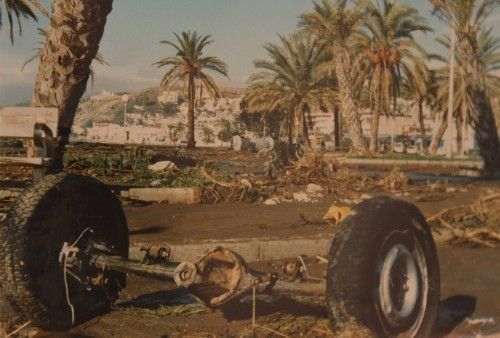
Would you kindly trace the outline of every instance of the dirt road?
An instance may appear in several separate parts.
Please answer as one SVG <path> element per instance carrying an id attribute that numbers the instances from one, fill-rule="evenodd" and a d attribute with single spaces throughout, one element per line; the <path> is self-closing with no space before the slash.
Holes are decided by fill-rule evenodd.
<path id="1" fill-rule="evenodd" d="M 325 199 L 318 203 L 287 203 L 271 206 L 257 204 L 187 205 L 167 205 L 155 204 L 139 206 L 125 206 L 129 226 L 131 242 L 175 243 L 194 242 L 202 240 L 240 238 L 278 237 L 314 235 L 333 232 L 333 229 L 321 223 L 322 216 L 331 204 L 333 200 Z M 427 218 L 443 209 L 460 205 L 470 205 L 490 187 L 479 187 L 462 192 L 458 192 L 447 194 L 439 194 L 439 200 L 420 201 L 423 195 L 408 196 L 408 200 L 416 204 Z"/>

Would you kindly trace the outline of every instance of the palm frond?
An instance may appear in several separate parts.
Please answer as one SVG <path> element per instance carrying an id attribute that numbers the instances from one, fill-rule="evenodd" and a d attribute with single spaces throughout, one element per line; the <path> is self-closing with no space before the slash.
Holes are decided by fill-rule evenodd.
<path id="1" fill-rule="evenodd" d="M 38 22 L 38 18 L 34 11 L 39 11 L 43 15 L 48 16 L 48 13 L 39 0 L 1 0 L 0 3 L 0 30 L 3 24 L 2 19 L 2 2 L 7 13 L 7 17 L 9 22 L 10 30 L 10 39 L 12 44 L 14 41 L 14 17 L 17 22 L 19 31 L 19 35 L 22 35 L 21 17 L 25 19 L 30 18 Z"/>

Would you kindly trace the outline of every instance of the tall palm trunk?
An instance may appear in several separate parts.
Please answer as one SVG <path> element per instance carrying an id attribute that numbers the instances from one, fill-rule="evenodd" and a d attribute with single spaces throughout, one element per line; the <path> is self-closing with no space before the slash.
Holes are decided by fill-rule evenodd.
<path id="1" fill-rule="evenodd" d="M 96 57 L 106 22 L 107 16 L 112 10 L 112 0 L 52 0 L 51 5 L 52 10 L 50 23 L 47 33 L 46 41 L 41 54 L 40 63 L 35 83 L 35 88 L 31 104 L 35 106 L 59 108 L 59 121 L 58 132 L 59 136 L 51 169 L 55 171 L 62 169 L 64 150 L 69 141 L 71 129 L 80 99 L 85 92 L 90 72 L 91 61 Z"/>
<path id="2" fill-rule="evenodd" d="M 341 110 L 347 127 L 352 144 L 352 148 L 356 153 L 365 154 L 367 150 L 363 135 L 360 117 L 358 107 L 353 88 L 353 81 L 350 75 L 351 66 L 348 48 L 347 50 L 346 46 L 337 48 L 335 62 L 335 71 L 337 76 Z"/>
<path id="3" fill-rule="evenodd" d="M 311 145 L 306 118 L 306 110 L 303 104 L 298 104 L 295 109 L 295 115 L 297 118 L 298 124 L 297 133 L 300 140 L 301 138 L 302 144 L 302 145 L 309 148 Z"/>
<path id="4" fill-rule="evenodd" d="M 426 144 L 426 133 L 424 116 L 423 107 L 423 98 L 420 98 L 418 102 L 418 117 L 420 129 L 420 132 L 422 140 L 422 149 L 424 153 L 428 153 L 428 148 Z"/>
<path id="5" fill-rule="evenodd" d="M 191 74 L 188 80 L 188 122 L 187 145 L 187 149 L 193 149 L 196 147 L 195 134 L 195 108 L 196 92 L 196 88 L 194 78 Z"/>
<path id="6" fill-rule="evenodd" d="M 456 125 L 457 134 L 456 138 L 457 146 L 457 154 L 459 155 L 463 155 L 463 119 L 461 114 L 458 114 L 455 121 Z"/>
<path id="7" fill-rule="evenodd" d="M 371 134 L 370 145 L 370 149 L 369 147 L 370 152 L 374 153 L 378 151 L 378 138 L 380 118 L 382 106 L 382 85 L 383 84 L 379 83 L 376 95 L 372 112 L 371 122 L 371 126 L 370 130 Z M 379 72 L 382 72 L 381 68 Z M 382 76 L 380 73 L 380 79 Z"/>
<path id="8" fill-rule="evenodd" d="M 311 148 L 311 141 L 309 133 L 309 127 L 310 123 L 308 123 L 308 117 L 310 117 L 308 108 L 304 106 L 302 108 L 302 116 L 303 121 L 302 126 L 305 143 L 305 145 L 309 148 Z"/>
<path id="9" fill-rule="evenodd" d="M 463 60 L 463 68 L 467 81 L 467 94 L 473 104 L 473 119 L 472 124 L 475 130 L 481 156 L 484 161 L 484 167 L 486 172 L 493 172 L 500 169 L 500 143 L 493 110 L 491 102 L 486 90 L 485 80 L 483 75 L 485 71 L 475 60 L 475 56 L 474 49 L 467 37 L 465 37 L 460 40 L 460 46 L 459 51 L 461 60 Z"/>
<path id="10" fill-rule="evenodd" d="M 440 125 L 439 127 L 433 136 L 433 137 L 430 148 L 430 154 L 432 155 L 436 155 L 440 143 L 448 127 L 447 114 L 443 114 L 442 120 Z"/>
<path id="11" fill-rule="evenodd" d="M 341 140 L 340 121 L 340 115 L 339 111 L 337 107 L 335 107 L 334 114 L 334 135 L 335 149 L 336 151 L 340 151 L 341 145 Z"/>

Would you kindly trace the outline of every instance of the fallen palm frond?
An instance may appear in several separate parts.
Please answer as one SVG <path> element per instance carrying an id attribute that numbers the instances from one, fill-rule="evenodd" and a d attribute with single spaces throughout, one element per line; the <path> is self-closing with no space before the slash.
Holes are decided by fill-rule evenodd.
<path id="1" fill-rule="evenodd" d="M 438 244 L 467 244 L 492 248 L 496 248 L 500 242 L 500 193 L 495 193 L 479 199 L 471 205 L 445 209 L 427 219 L 433 231 L 434 237 Z"/>
<path id="2" fill-rule="evenodd" d="M 307 154 L 301 157 L 291 166 L 287 168 L 286 177 L 287 181 L 296 185 L 306 185 L 312 183 L 318 184 L 329 187 L 331 191 L 337 192 L 337 195 L 344 196 L 346 191 L 353 191 L 357 192 L 366 191 L 376 191 L 405 192 L 411 190 L 411 183 L 408 177 L 397 168 L 386 174 L 374 176 L 369 176 L 361 171 L 344 164 L 341 159 L 326 156 L 317 154 Z"/>
<path id="3" fill-rule="evenodd" d="M 207 172 L 206 168 L 200 167 L 200 175 L 212 184 L 204 187 L 202 193 L 204 202 L 218 203 L 251 202 L 249 203 L 256 202 L 260 197 L 260 190 L 257 188 L 255 182 L 253 185 L 248 179 L 237 179 L 230 183 L 217 180 Z"/>

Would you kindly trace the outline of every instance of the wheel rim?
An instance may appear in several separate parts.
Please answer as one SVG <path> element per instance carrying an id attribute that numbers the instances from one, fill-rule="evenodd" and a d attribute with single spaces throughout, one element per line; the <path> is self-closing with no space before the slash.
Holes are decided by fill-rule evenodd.
<path id="1" fill-rule="evenodd" d="M 427 306 L 427 297 L 429 285 L 426 260 L 421 247 L 415 237 L 411 245 L 400 240 L 390 240 L 385 243 L 383 253 L 379 258 L 377 266 L 377 273 L 378 281 L 374 290 L 378 311 L 381 317 L 383 325 L 388 333 L 400 337 L 416 337 L 423 320 Z"/>

